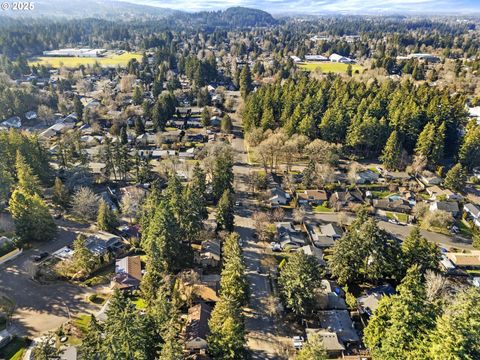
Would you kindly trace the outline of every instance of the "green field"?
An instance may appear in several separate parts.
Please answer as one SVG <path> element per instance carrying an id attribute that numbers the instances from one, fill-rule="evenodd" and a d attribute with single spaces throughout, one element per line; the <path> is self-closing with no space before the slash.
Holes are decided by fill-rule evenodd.
<path id="1" fill-rule="evenodd" d="M 298 65 L 300 69 L 307 71 L 313 71 L 320 67 L 322 72 L 326 73 L 330 72 L 335 73 L 346 73 L 349 64 L 329 62 L 309 62 L 307 63 L 301 63 Z M 354 63 L 352 66 L 352 70 L 354 74 L 357 69 L 360 73 L 363 69 L 363 67 Z"/>
<path id="2" fill-rule="evenodd" d="M 123 54 L 119 55 L 114 54 L 103 57 L 95 58 L 67 57 L 38 57 L 30 60 L 28 65 L 42 65 L 49 66 L 53 68 L 59 68 L 63 66 L 70 68 L 76 68 L 82 65 L 86 66 L 90 65 L 91 66 L 98 62 L 101 67 L 116 67 L 118 66 L 125 67 L 131 59 L 136 58 L 139 62 L 143 55 L 139 53 L 125 52 Z"/>

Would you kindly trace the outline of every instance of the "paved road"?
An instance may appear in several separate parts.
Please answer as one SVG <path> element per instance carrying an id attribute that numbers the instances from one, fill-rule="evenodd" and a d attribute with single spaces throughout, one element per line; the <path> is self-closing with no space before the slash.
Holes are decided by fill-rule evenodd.
<path id="1" fill-rule="evenodd" d="M 247 194 L 248 188 L 246 177 L 250 171 L 250 167 L 247 163 L 244 151 L 243 135 L 240 127 L 239 120 L 234 118 L 234 133 L 237 137 L 231 142 L 236 153 L 236 163 L 234 167 L 236 196 L 242 205 L 236 209 L 235 223 L 237 231 L 243 242 L 243 254 L 247 269 L 247 277 L 249 284 L 250 299 L 248 308 L 245 312 L 246 318 L 247 345 L 254 359 L 282 359 L 280 352 L 285 339 L 277 335 L 275 319 L 267 310 L 268 299 L 272 292 L 269 276 L 262 271 L 258 273 L 263 255 L 263 249 L 253 237 L 254 231 L 254 225 L 252 215 L 255 205 Z"/>
<path id="2" fill-rule="evenodd" d="M 15 309 L 8 329 L 15 334 L 35 337 L 45 332 L 56 329 L 72 315 L 78 313 L 94 311 L 98 309 L 84 300 L 92 292 L 88 289 L 63 282 L 58 282 L 46 285 L 42 285 L 35 281 L 31 280 L 31 255 L 46 251 L 50 253 L 72 242 L 75 237 L 75 231 L 82 230 L 65 221 L 58 221 L 59 229 L 56 239 L 35 249 L 26 250 L 17 258 L 1 266 L 0 271 L 0 294 L 5 295 L 15 303 Z"/>

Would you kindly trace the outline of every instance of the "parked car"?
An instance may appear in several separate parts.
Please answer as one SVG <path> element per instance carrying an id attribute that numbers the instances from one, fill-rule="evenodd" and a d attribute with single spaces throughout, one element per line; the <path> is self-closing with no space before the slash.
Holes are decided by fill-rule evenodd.
<path id="1" fill-rule="evenodd" d="M 398 226 L 399 222 L 395 219 L 388 219 L 388 222 L 393 224 L 397 224 Z"/>
<path id="2" fill-rule="evenodd" d="M 41 254 L 37 255 L 35 255 L 32 257 L 33 261 L 38 262 L 42 261 L 44 259 L 49 256 L 49 253 L 47 252 L 42 252 Z"/>
<path id="3" fill-rule="evenodd" d="M 302 348 L 304 342 L 304 338 L 301 336 L 294 336 L 293 339 L 293 344 L 294 348 L 298 350 Z"/>

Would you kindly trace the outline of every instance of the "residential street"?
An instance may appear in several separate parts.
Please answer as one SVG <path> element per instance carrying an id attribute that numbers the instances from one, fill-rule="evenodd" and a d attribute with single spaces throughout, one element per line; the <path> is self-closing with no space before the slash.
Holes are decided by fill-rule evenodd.
<path id="1" fill-rule="evenodd" d="M 35 249 L 26 250 L 17 258 L 1 266 L 0 271 L 0 294 L 5 295 L 15 303 L 15 308 L 8 330 L 13 333 L 24 336 L 37 337 L 43 333 L 57 328 L 74 314 L 92 311 L 98 309 L 84 300 L 92 292 L 85 288 L 60 281 L 55 283 L 43 285 L 31 279 L 30 271 L 31 265 L 31 256 L 45 251 L 50 253 L 72 242 L 75 236 L 75 232 L 81 228 L 72 228 L 70 223 L 61 220 L 57 222 L 59 226 L 56 239 Z"/>
<path id="2" fill-rule="evenodd" d="M 267 309 L 268 299 L 272 292 L 269 277 L 261 268 L 261 261 L 264 251 L 253 237 L 254 231 L 254 224 L 252 218 L 254 210 L 254 205 L 248 197 L 247 191 L 248 189 L 245 177 L 250 171 L 244 151 L 243 135 L 241 131 L 239 121 L 234 121 L 236 138 L 232 144 L 236 154 L 236 165 L 234 166 L 236 199 L 241 202 L 241 206 L 237 207 L 235 219 L 236 229 L 243 242 L 243 252 L 247 270 L 247 278 L 249 283 L 250 299 L 249 306 L 245 313 L 246 319 L 247 345 L 254 359 L 280 359 L 284 358 L 278 352 L 282 349 L 287 339 L 278 335 L 275 325 L 275 318 L 268 313 Z"/>

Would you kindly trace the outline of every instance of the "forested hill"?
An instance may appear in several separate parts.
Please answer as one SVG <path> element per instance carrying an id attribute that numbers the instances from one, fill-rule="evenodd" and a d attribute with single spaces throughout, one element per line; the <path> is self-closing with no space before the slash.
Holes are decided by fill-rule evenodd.
<path id="1" fill-rule="evenodd" d="M 178 21 L 184 21 L 187 25 L 214 28 L 218 27 L 227 28 L 260 27 L 269 26 L 277 24 L 277 20 L 272 17 L 272 15 L 264 11 L 256 9 L 241 7 L 232 7 L 222 11 L 203 11 L 195 13 L 184 13 L 178 17 Z"/>
<path id="2" fill-rule="evenodd" d="M 136 4 L 127 2 L 111 0 L 36 0 L 34 3 L 35 8 L 31 11 L 8 11 L 0 12 L 1 15 L 20 18 L 31 17 L 44 18 L 48 17 L 79 18 L 86 18 L 119 19 L 128 20 L 164 17 L 179 13 L 179 11 L 163 8 Z"/>

